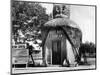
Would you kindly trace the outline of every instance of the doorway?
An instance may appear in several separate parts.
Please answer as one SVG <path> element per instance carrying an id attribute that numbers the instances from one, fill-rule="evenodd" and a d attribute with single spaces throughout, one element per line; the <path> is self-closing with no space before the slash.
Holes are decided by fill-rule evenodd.
<path id="1" fill-rule="evenodd" d="M 61 41 L 59 40 L 56 40 L 52 41 L 52 64 L 55 65 L 60 65 L 61 63 Z"/>

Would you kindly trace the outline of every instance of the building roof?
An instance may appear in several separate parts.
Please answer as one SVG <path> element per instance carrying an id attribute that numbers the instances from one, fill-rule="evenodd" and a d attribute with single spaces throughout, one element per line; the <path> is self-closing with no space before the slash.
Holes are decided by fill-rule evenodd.
<path id="1" fill-rule="evenodd" d="M 45 23 L 44 26 L 56 27 L 57 26 L 67 26 L 80 29 L 78 25 L 73 21 L 67 18 L 56 18 L 54 19 L 53 19 Z"/>

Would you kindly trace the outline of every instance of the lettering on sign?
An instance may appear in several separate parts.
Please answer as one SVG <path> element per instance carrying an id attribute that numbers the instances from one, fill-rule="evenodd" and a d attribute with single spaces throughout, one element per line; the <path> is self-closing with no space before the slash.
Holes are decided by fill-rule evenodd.
<path id="1" fill-rule="evenodd" d="M 18 49 L 26 48 L 25 44 L 18 44 L 20 45 L 15 45 L 11 47 L 13 48 L 20 48 Z"/>

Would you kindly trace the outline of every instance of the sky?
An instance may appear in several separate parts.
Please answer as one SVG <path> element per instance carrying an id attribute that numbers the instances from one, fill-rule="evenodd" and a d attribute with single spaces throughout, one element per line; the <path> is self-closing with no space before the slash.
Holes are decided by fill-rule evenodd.
<path id="1" fill-rule="evenodd" d="M 82 38 L 82 42 L 84 43 L 88 41 L 91 42 L 95 43 L 95 7 L 91 6 L 84 6 L 74 5 L 70 5 L 70 19 L 77 23 L 80 28 L 82 31 L 82 36 L 83 34 Z M 46 8 L 46 13 L 48 14 L 52 13 L 53 5 L 51 4 L 41 3 L 42 6 Z"/>

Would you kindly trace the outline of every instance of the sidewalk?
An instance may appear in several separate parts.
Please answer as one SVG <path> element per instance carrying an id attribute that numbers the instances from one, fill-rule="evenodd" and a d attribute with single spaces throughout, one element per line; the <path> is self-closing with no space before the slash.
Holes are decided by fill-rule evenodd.
<path id="1" fill-rule="evenodd" d="M 13 68 L 12 71 L 13 74 L 20 73 L 32 73 L 41 72 L 45 72 L 58 71 L 63 71 L 76 70 L 83 70 L 87 69 L 85 70 L 90 69 L 95 69 L 95 65 L 86 65 L 82 66 L 84 65 L 80 66 L 82 65 L 75 67 L 34 67 L 20 68 Z"/>

